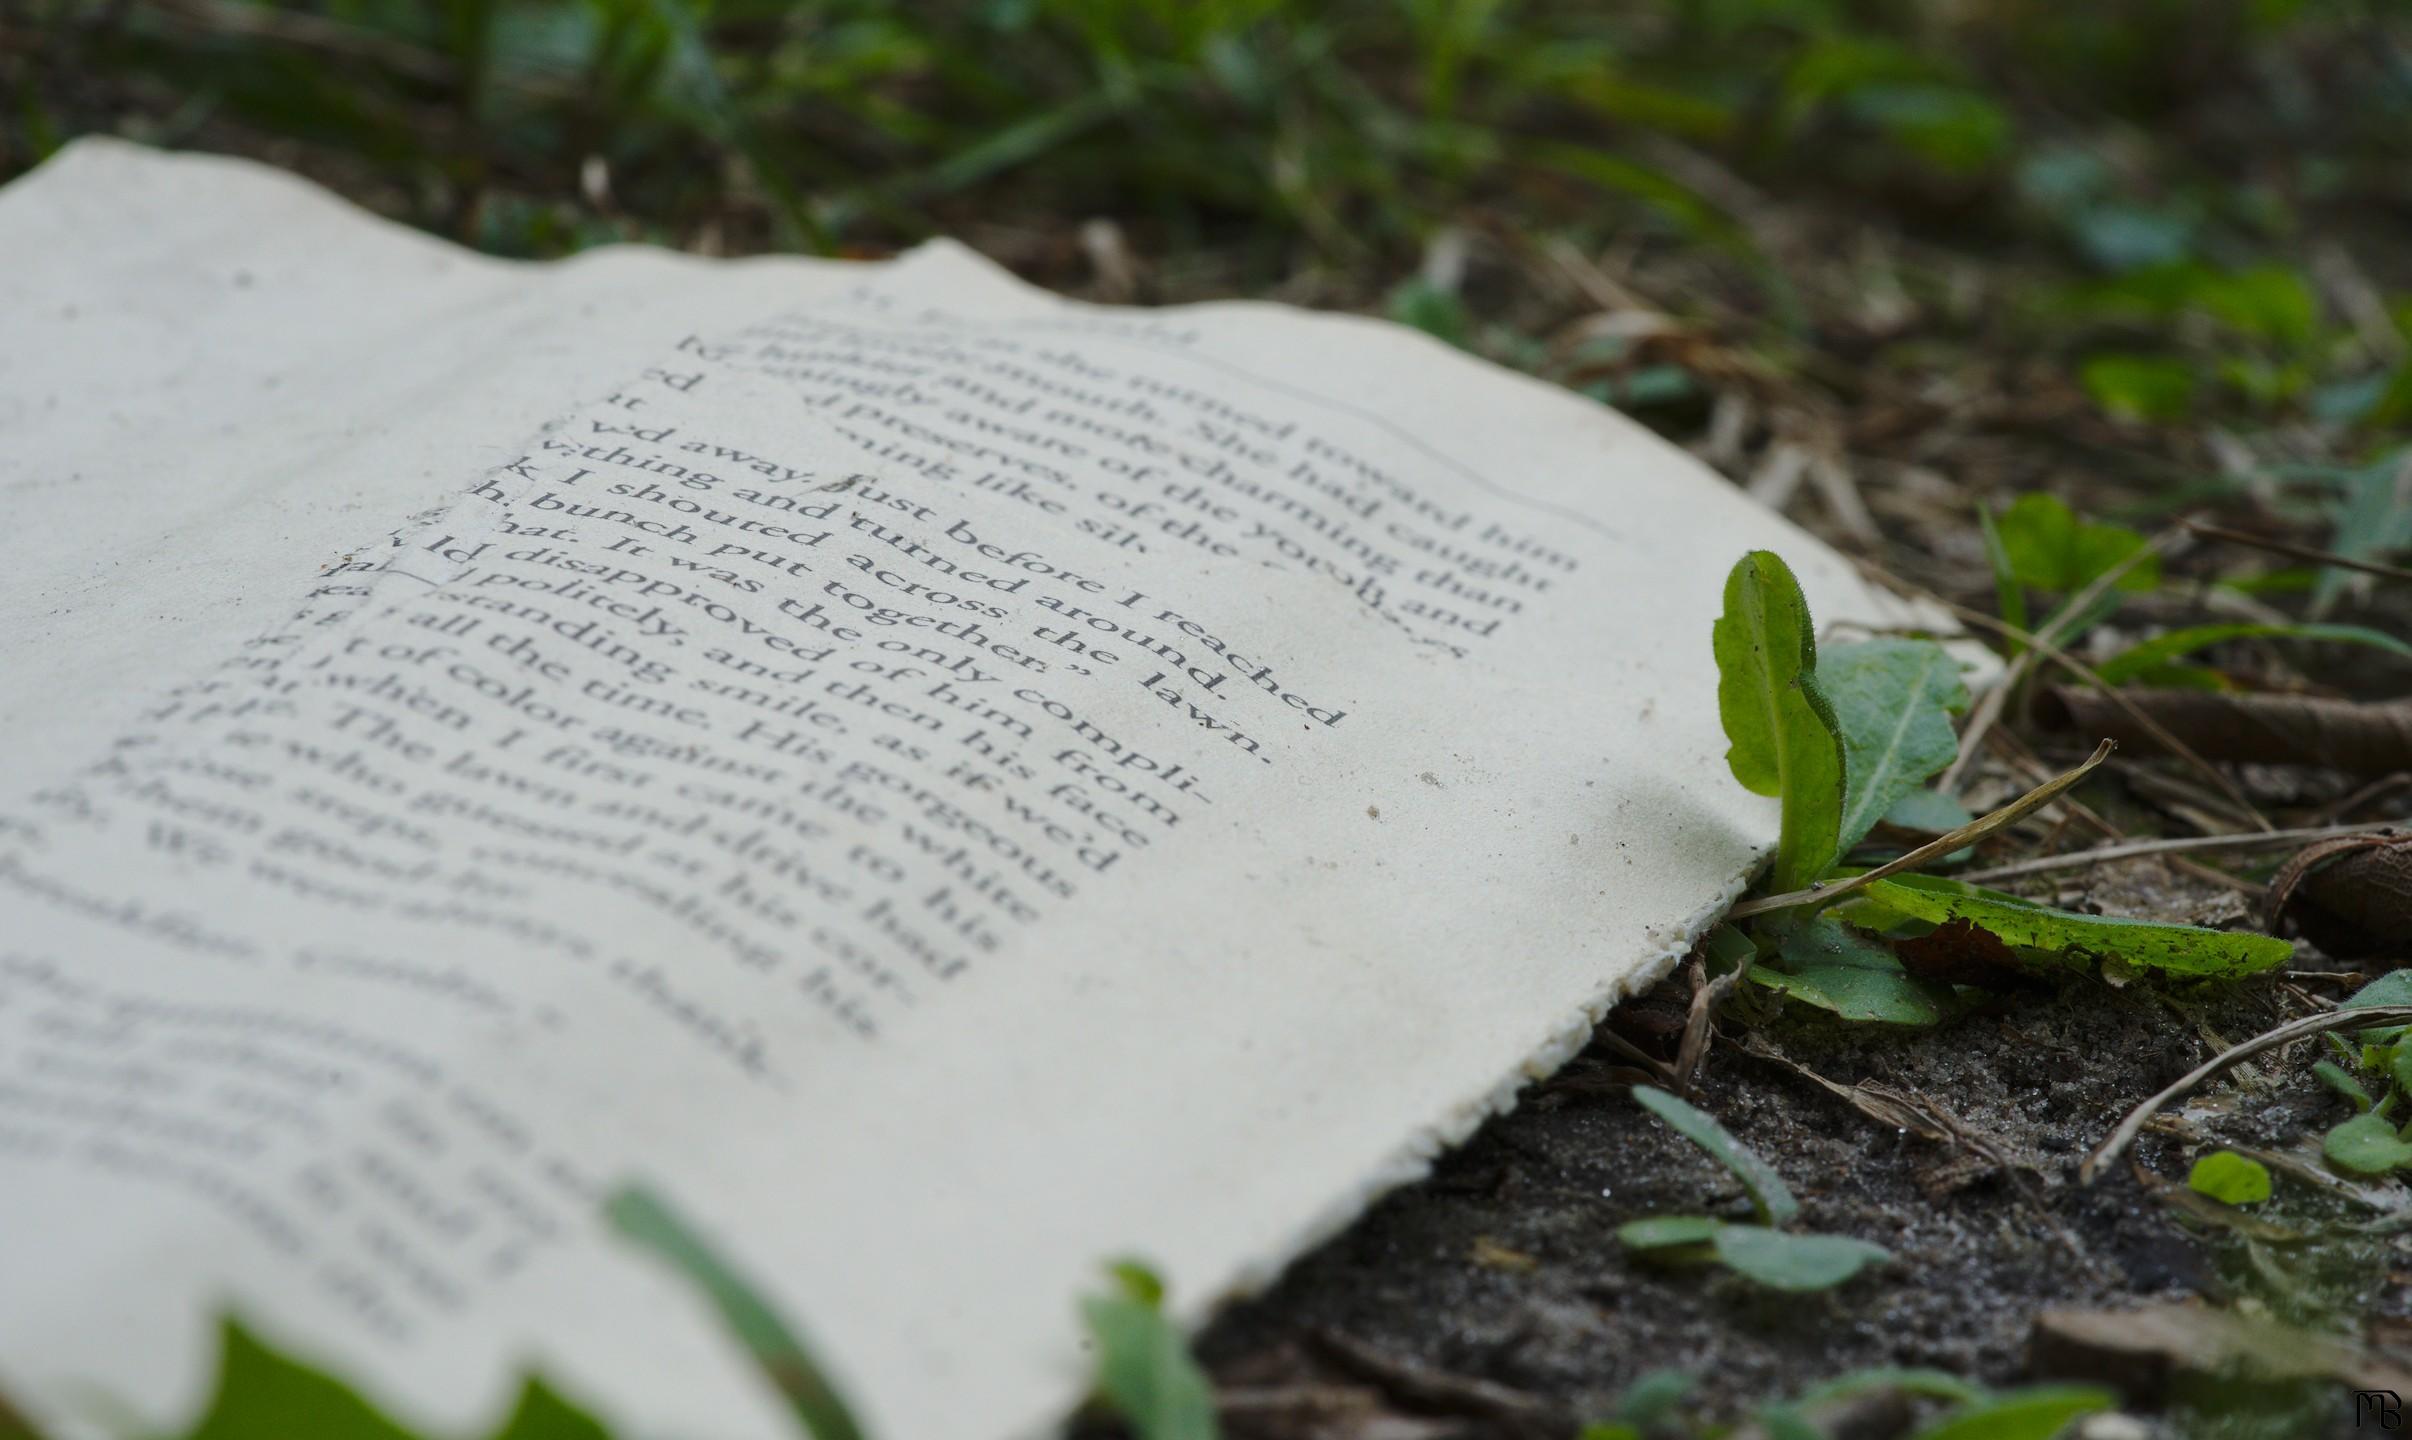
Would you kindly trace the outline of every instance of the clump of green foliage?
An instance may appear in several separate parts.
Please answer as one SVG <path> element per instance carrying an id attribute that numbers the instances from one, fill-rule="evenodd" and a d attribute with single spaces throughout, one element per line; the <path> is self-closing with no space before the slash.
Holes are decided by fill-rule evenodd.
<path id="1" fill-rule="evenodd" d="M 2054 1440 L 2078 1417 L 2112 1408 L 2116 1397 L 2100 1387 L 2050 1384 L 1998 1392 L 1935 1369 L 1879 1367 L 1850 1372 L 1819 1384 L 1797 1396 L 1765 1403 L 1753 1415 L 1759 1428 L 1773 1440 L 1818 1440 L 1829 1432 L 1812 1418 L 1828 1407 L 1876 1392 L 1891 1391 L 1941 1402 L 1944 1409 L 1910 1440 Z M 1584 1428 L 1577 1440 L 1668 1440 L 1724 1434 L 1725 1429 L 1687 1425 L 1678 1412 L 1694 1385 L 1691 1375 L 1663 1370 L 1640 1378 L 1623 1393 L 1612 1416 Z"/>
<path id="2" fill-rule="evenodd" d="M 1779 556 L 1758 550 L 1732 568 L 1713 636 L 1729 768 L 1743 786 L 1780 802 L 1779 836 L 1766 888 L 1775 894 L 1749 924 L 1748 979 L 1763 988 L 1848 1019 L 1908 1025 L 1932 1025 L 1965 1007 L 1960 985 L 1911 973 L 1898 954 L 1902 942 L 1924 941 L 1995 964 L 2043 974 L 2084 972 L 2105 961 L 2181 977 L 2236 977 L 2282 965 L 2293 947 L 2269 936 L 2072 913 L 2006 893 L 1898 868 L 1872 872 L 1852 857 L 1878 819 L 1912 801 L 1926 781 L 1952 763 L 1958 743 L 1949 718 L 1968 703 L 1955 661 L 1932 640 L 1884 637 L 1820 647 L 1800 584 Z M 2135 551 L 2126 534 L 2030 507 L 2002 536 L 2025 557 L 2015 572 L 2043 589 L 2077 589 Z M 1980 822 L 1953 832 L 1959 842 L 1935 845 L 1947 853 L 1976 836 Z"/>
<path id="3" fill-rule="evenodd" d="M 2351 1042 L 2333 1031 L 2326 1037 L 2337 1055 L 2336 1062 L 2322 1061 L 2313 1068 L 2322 1081 L 2353 1104 L 2356 1114 L 2327 1131 L 2322 1146 L 2326 1159 L 2337 1168 L 2359 1176 L 2380 1176 L 2412 1167 L 2412 1117 L 2398 1118 L 2412 1092 L 2412 1027 L 2398 1025 L 2362 1030 Z M 2340 1009 L 2412 1003 L 2412 970 L 2396 970 L 2375 980 L 2341 1003 Z"/>
<path id="4" fill-rule="evenodd" d="M 1798 1202 L 1773 1168 L 1729 1133 L 1714 1118 L 1672 1094 L 1646 1085 L 1633 1090 L 1635 1100 L 1735 1174 L 1749 1195 L 1757 1224 L 1738 1224 L 1698 1215 L 1648 1217 L 1620 1226 L 1617 1237 L 1627 1249 L 1655 1263 L 1688 1263 L 1711 1260 L 1761 1285 L 1784 1291 L 1818 1291 L 1841 1284 L 1868 1266 L 1891 1258 L 1885 1248 L 1850 1237 L 1801 1232 L 1789 1228 L 1798 1216 Z"/>

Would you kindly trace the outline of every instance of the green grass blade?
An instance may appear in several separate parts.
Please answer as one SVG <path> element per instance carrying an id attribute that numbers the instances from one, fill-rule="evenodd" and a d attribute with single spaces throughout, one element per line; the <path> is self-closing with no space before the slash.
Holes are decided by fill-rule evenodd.
<path id="1" fill-rule="evenodd" d="M 804 1342 L 751 1286 L 737 1275 L 665 1201 L 642 1187 L 627 1187 L 612 1195 L 605 1213 L 622 1235 L 657 1254 L 706 1293 L 735 1337 L 782 1396 L 811 1440 L 863 1440 L 863 1432 L 838 1392 Z"/>
<path id="2" fill-rule="evenodd" d="M 2401 657 L 2412 658 L 2412 645 L 2382 631 L 2360 625 L 2317 623 L 2240 623 L 2206 624 L 2175 630 L 2133 646 L 2096 667 L 2105 682 L 2118 685 L 2210 646 L 2237 639 L 2266 637 L 2360 645 L 2383 650 Z"/>
<path id="3" fill-rule="evenodd" d="M 1767 1225 L 1778 1226 L 1788 1223 L 1798 1215 L 1798 1203 L 1775 1170 L 1722 1127 L 1712 1116 L 1674 1095 L 1654 1087 L 1636 1085 L 1632 1091 L 1635 1100 L 1735 1174 L 1750 1195 L 1759 1218 Z"/>
<path id="4" fill-rule="evenodd" d="M 1097 1349 L 1096 1389 L 1099 1397 L 1129 1424 L 1141 1440 L 1217 1440 L 1220 1434 L 1212 1386 L 1194 1359 L 1180 1330 L 1162 1310 L 1163 1284 L 1146 1266 L 1125 1260 L 1109 1267 L 1116 1281 L 1113 1291 L 1081 1300 L 1081 1315 Z"/>

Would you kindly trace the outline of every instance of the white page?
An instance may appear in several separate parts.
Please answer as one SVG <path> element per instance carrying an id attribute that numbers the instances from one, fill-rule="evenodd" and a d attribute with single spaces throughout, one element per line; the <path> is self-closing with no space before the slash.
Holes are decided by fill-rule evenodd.
<path id="1" fill-rule="evenodd" d="M 257 372 L 318 376 L 306 416 L 217 385 L 218 427 L 197 426 L 156 369 L 130 383 L 64 325 L 40 368 L 7 345 L 10 389 L 38 370 L 50 399 L 14 408 L 14 473 L 82 477 L 0 543 L 10 617 L 56 616 L 9 653 L 9 725 L 51 758 L 0 828 L 0 1380 L 38 1405 L 97 1381 L 162 1421 L 200 1396 L 217 1305 L 348 1369 L 405 1414 L 455 1429 L 494 1412 L 524 1362 L 638 1428 L 735 1440 L 783 1432 L 692 1296 L 601 1231 L 600 1187 L 643 1176 L 693 1213 L 814 1336 L 879 1436 L 1002 1436 L 1042 1428 L 1083 1385 L 1072 1301 L 1110 1255 L 1153 1259 L 1189 1312 L 1270 1274 L 1574 1051 L 1605 1007 L 1679 956 L 1772 840 L 1773 810 L 1726 775 L 1706 633 L 1727 567 L 1753 545 L 1785 553 L 1826 621 L 1903 619 L 1831 554 L 1620 416 L 1379 323 L 1240 304 L 1141 313 L 1064 305 L 947 246 L 886 266 L 712 266 L 620 251 L 561 268 L 462 262 L 249 168 L 107 150 L 74 156 L 0 200 L 0 234 L 89 301 L 111 346 L 180 346 L 196 366 L 239 333 Z M 197 278 L 277 257 L 317 281 L 240 313 L 200 303 Z M 417 323 L 355 347 L 306 313 L 346 287 Z M 182 224 L 174 264 L 128 246 L 32 244 L 63 213 L 131 237 Z M 143 566 L 83 568 L 134 517 L 162 516 Z M 173 440 L 112 448 L 90 415 L 112 406 Z"/>

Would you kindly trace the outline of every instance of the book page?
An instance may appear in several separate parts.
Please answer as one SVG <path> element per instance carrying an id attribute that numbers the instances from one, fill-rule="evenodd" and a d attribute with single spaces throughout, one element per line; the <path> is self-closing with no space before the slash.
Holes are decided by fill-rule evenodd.
<path id="1" fill-rule="evenodd" d="M 399 1413 L 454 1429 L 494 1416 L 524 1365 L 636 1430 L 749 1440 L 785 1431 L 693 1295 L 604 1232 L 601 1195 L 639 1177 L 689 1211 L 809 1332 L 878 1436 L 1038 1434 L 1085 1385 L 1073 1302 L 1110 1256 L 1148 1257 L 1189 1315 L 1269 1276 L 1578 1049 L 1605 1008 L 1679 957 L 1773 841 L 1774 811 L 1726 774 L 1707 636 L 1727 567 L 1748 547 L 1782 551 L 1828 624 L 1907 621 L 1824 549 L 1620 416 L 1382 323 L 1238 303 L 1144 313 L 1062 303 L 943 243 L 885 265 L 709 265 L 620 250 L 549 268 L 467 261 L 244 167 L 81 148 L 0 199 L 0 236 L 73 214 L 125 236 L 182 224 L 173 265 L 129 242 L 39 253 L 93 311 L 38 359 L 7 342 L 16 411 L 9 503 L 42 506 L 0 544 L 12 627 L 7 739 L 25 738 L 0 819 L 0 1381 L 40 1406 L 98 1384 L 162 1423 L 200 1401 L 220 1308 L 356 1376 Z M 311 389 L 309 403 L 188 375 L 224 346 Z M 326 325 L 329 292 L 375 296 L 385 328 Z M 237 308 L 198 301 L 202 275 L 263 276 Z M 121 380 L 109 349 L 184 349 Z M 6 334 L 38 318 L 40 296 L 10 292 Z M 189 382 L 218 409 L 199 425 L 175 390 Z M 158 432 L 111 438 L 112 407 Z"/>

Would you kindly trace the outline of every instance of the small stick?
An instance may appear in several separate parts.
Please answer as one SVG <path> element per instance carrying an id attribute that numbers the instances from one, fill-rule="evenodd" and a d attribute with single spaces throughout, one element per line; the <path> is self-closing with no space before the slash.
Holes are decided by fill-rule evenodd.
<path id="1" fill-rule="evenodd" d="M 1745 902 L 1727 912 L 1730 920 L 1801 904 L 1828 902 L 1872 882 L 1919 867 L 1965 847 L 2013 823 L 2056 798 L 2101 764 L 2115 747 L 2106 739 L 2084 763 L 1999 808 L 1879 867 L 1829 884 Z"/>
<path id="2" fill-rule="evenodd" d="M 2196 768 L 2240 808 L 2241 812 L 2264 831 L 2276 828 L 2229 778 L 2089 666 L 2060 649 L 2054 642 L 1945 599 L 1944 603 L 1965 622 L 2021 640 L 2100 691 L 2169 752 Z"/>
<path id="3" fill-rule="evenodd" d="M 2023 680 L 2032 663 L 2034 651 L 2022 651 L 2007 667 L 1996 683 L 1980 697 L 1960 737 L 1958 750 L 1952 762 L 1935 783 L 1934 788 L 1943 795 L 1957 798 L 1985 738 L 1994 731 L 2011 693 Z"/>
<path id="4" fill-rule="evenodd" d="M 2034 650 L 2022 650 L 2010 663 L 1994 685 L 1982 695 L 1963 729 L 1958 752 L 1935 786 L 1939 793 L 1956 798 L 1986 734 L 1999 722 L 2009 699 L 2018 689 L 2033 664 Z M 2068 598 L 2046 621 L 2039 634 L 2055 645 L 2062 629 L 2088 611 L 2099 598 L 2147 557 L 2159 557 L 2178 538 L 2175 530 L 2156 535 L 2149 543 L 2110 567 Z M 1872 565 L 1862 563 L 1862 568 L 1897 586 L 1912 588 Z M 1948 606 L 1952 602 L 1930 595 Z"/>
<path id="5" fill-rule="evenodd" d="M 1709 1047 L 1715 1009 L 1739 982 L 1747 966 L 1740 966 L 1712 980 L 1705 979 L 1705 968 L 1696 953 L 1690 968 L 1696 986 L 1689 1005 L 1676 1061 L 1671 1070 L 1672 1085 L 1678 1095 L 1689 1098 L 1695 1094 L 1695 1083 Z"/>
<path id="6" fill-rule="evenodd" d="M 2351 570 L 2397 580 L 2412 580 L 2412 570 L 2377 562 L 2359 560 L 2287 541 L 2257 536 L 2191 519 L 2180 522 L 2196 534 L 2327 566 Z"/>
<path id="7" fill-rule="evenodd" d="M 2394 822 L 2348 824 L 2235 834 L 2131 840 L 2080 851 L 2037 857 L 2013 862 L 1957 877 L 1971 883 L 1984 883 L 2038 873 L 2136 857 L 2217 849 L 2258 848 L 2368 833 L 2382 833 L 2398 828 Z"/>
<path id="8" fill-rule="evenodd" d="M 2186 857 L 2177 855 L 2169 862 L 2180 871 L 2255 899 L 2265 896 L 2265 887 Z M 1996 730 L 1993 736 L 1994 743 L 2005 752 L 2013 766 L 2027 775 L 2031 783 L 2050 778 L 2051 773 L 2023 742 L 2006 730 Z M 2111 842 L 2123 842 L 2131 836 L 2073 796 L 2064 796 L 2057 803 Z M 2128 776 L 2130 781 L 2153 772 L 2132 769 Z"/>
<path id="9" fill-rule="evenodd" d="M 2123 1152 L 2159 1108 L 2213 1076 L 2253 1056 L 2311 1036 L 2346 1028 L 2372 1028 L 2412 1022 L 2412 1005 L 2388 1005 L 2333 1010 L 2289 1022 L 2222 1051 L 2134 1108 L 2079 1167 L 2080 1184 L 2092 1185 L 2104 1166 Z"/>

